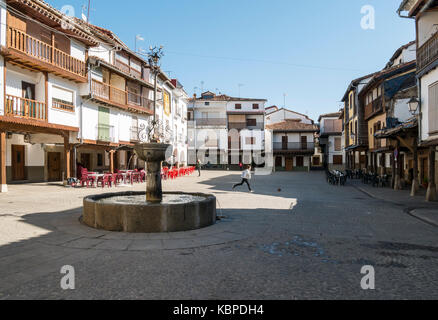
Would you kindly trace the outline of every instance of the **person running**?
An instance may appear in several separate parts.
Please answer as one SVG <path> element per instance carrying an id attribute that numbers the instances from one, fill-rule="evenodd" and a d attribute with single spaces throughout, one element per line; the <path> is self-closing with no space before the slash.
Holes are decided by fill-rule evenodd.
<path id="1" fill-rule="evenodd" d="M 253 192 L 250 185 L 249 181 L 251 180 L 251 166 L 247 166 L 246 168 L 247 169 L 243 171 L 241 176 L 242 178 L 242 179 L 241 183 L 237 184 L 233 186 L 233 191 L 236 187 L 241 186 L 246 183 L 250 192 L 253 193 Z"/>
<path id="2" fill-rule="evenodd" d="M 197 163 L 196 164 L 196 169 L 198 170 L 199 176 L 200 178 L 201 174 L 201 167 L 202 165 L 200 160 L 198 159 Z"/>

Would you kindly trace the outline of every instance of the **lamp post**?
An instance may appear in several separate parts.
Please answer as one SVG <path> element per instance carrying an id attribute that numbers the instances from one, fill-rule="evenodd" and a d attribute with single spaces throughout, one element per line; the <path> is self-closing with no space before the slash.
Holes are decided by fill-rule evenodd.
<path id="1" fill-rule="evenodd" d="M 150 47 L 150 50 L 148 54 L 148 59 L 151 70 L 154 76 L 154 99 L 153 116 L 153 120 L 152 125 L 154 129 L 153 130 L 153 134 L 151 137 L 152 142 L 157 142 L 158 138 L 155 133 L 156 125 L 157 125 L 156 120 L 156 115 L 157 93 L 157 86 L 158 76 L 160 72 L 160 63 L 159 65 L 160 59 L 164 56 L 163 47 L 163 46 L 158 47 Z"/>
<path id="2" fill-rule="evenodd" d="M 414 137 L 413 154 L 413 178 L 411 191 L 411 195 L 412 197 L 416 195 L 419 189 L 418 172 L 418 137 L 416 137 L 415 139 Z M 419 106 L 419 101 L 416 97 L 412 97 L 409 101 L 408 103 L 409 111 L 412 115 L 416 117 L 416 118 L 418 122 L 418 114 L 417 114 Z"/>
<path id="3" fill-rule="evenodd" d="M 412 97 L 408 102 L 409 108 L 410 113 L 414 116 L 417 116 L 417 113 L 419 105 L 419 101 L 416 97 Z"/>

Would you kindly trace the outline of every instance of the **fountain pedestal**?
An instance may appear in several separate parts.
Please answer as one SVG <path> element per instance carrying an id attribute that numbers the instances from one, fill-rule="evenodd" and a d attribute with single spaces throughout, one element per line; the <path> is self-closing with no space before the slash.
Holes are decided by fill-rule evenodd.
<path id="1" fill-rule="evenodd" d="M 160 203 L 163 197 L 161 177 L 161 164 L 166 158 L 166 152 L 169 151 L 170 156 L 172 153 L 172 146 L 168 144 L 150 143 L 140 144 L 135 146 L 135 150 L 138 157 L 143 160 L 147 163 L 147 177 L 146 181 L 147 185 L 146 190 L 146 198 L 147 202 L 154 203 Z"/>

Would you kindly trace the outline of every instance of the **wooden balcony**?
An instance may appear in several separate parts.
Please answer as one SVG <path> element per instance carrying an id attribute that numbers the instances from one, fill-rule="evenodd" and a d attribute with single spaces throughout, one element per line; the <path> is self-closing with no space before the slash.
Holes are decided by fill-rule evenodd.
<path id="1" fill-rule="evenodd" d="M 206 119 L 196 119 L 196 125 L 199 126 L 226 126 L 227 122 L 227 119 L 225 118 L 210 118 Z"/>
<path id="2" fill-rule="evenodd" d="M 46 103 L 34 100 L 27 99 L 10 95 L 5 95 L 5 115 L 8 116 L 17 117 L 27 119 L 42 121 L 47 121 L 47 112 Z"/>
<path id="3" fill-rule="evenodd" d="M 114 63 L 114 65 L 122 71 L 135 77 L 141 79 L 142 77 L 142 72 L 137 70 L 126 64 L 116 59 Z"/>
<path id="4" fill-rule="evenodd" d="M 279 142 L 274 142 L 273 145 L 274 151 L 279 152 L 279 151 L 288 152 L 314 152 L 315 148 L 315 144 L 314 143 L 302 142 L 291 142 L 287 143 Z"/>
<path id="5" fill-rule="evenodd" d="M 434 62 L 438 60 L 438 32 L 437 32 L 433 35 L 418 49 L 417 54 L 417 71 L 420 72 Z"/>
<path id="6" fill-rule="evenodd" d="M 122 109 L 129 110 L 142 113 L 153 114 L 153 101 L 147 98 L 134 93 L 122 90 L 94 79 L 92 81 L 92 96 L 93 98 L 110 105 L 118 107 Z"/>
<path id="7" fill-rule="evenodd" d="M 77 82 L 87 82 L 87 72 L 86 63 L 71 56 L 57 49 L 53 46 L 32 37 L 22 31 L 8 26 L 7 41 L 7 48 L 2 48 L 2 53 L 9 62 L 13 64 L 17 64 L 31 70 L 36 70 L 44 72 L 49 72 L 64 78 Z"/>
<path id="8" fill-rule="evenodd" d="M 365 106 L 364 115 L 365 120 L 367 120 L 378 113 L 382 111 L 383 111 L 383 106 L 382 99 L 383 98 L 379 97 L 377 99 Z"/>

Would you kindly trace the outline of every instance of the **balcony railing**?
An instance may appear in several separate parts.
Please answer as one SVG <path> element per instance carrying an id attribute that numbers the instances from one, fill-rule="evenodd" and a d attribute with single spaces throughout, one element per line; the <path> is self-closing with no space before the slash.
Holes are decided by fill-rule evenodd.
<path id="1" fill-rule="evenodd" d="M 197 126 L 226 126 L 227 121 L 226 118 L 210 118 L 208 119 L 196 119 L 195 121 Z"/>
<path id="2" fill-rule="evenodd" d="M 245 122 L 229 122 L 228 125 L 229 130 L 235 129 L 239 130 L 248 129 L 256 129 L 263 130 L 264 128 L 264 123 L 262 122 L 258 122 L 254 125 L 250 125 L 249 123 Z"/>
<path id="3" fill-rule="evenodd" d="M 46 104 L 43 102 L 23 98 L 10 95 L 5 95 L 5 113 L 7 116 L 11 116 L 29 119 L 47 121 L 47 117 Z"/>
<path id="4" fill-rule="evenodd" d="M 365 106 L 365 110 L 364 115 L 366 120 L 367 119 L 374 115 L 376 113 L 383 110 L 382 98 L 380 97 Z"/>
<path id="5" fill-rule="evenodd" d="M 418 71 L 422 70 L 432 63 L 438 59 L 438 32 L 437 32 L 431 36 L 418 50 L 417 55 L 417 59 Z"/>
<path id="6" fill-rule="evenodd" d="M 86 77 L 86 63 L 65 53 L 46 43 L 32 37 L 22 31 L 8 26 L 8 33 L 7 42 L 8 48 L 14 49 L 40 61 L 47 63 L 74 74 L 82 77 Z"/>
<path id="7" fill-rule="evenodd" d="M 98 141 L 109 142 L 115 142 L 115 133 L 114 126 L 112 126 L 105 124 L 98 124 L 96 127 L 97 139 Z"/>
<path id="8" fill-rule="evenodd" d="M 146 111 L 152 112 L 153 108 L 153 101 L 147 98 L 132 92 L 128 92 L 117 88 L 94 79 L 92 81 L 92 92 L 94 97 L 105 101 L 111 103 L 124 107 L 131 106 L 140 108 Z"/>
<path id="9" fill-rule="evenodd" d="M 75 107 L 74 105 L 70 103 L 66 103 L 58 100 L 54 98 L 52 100 L 52 106 L 53 108 L 65 111 L 71 112 L 75 112 Z"/>
<path id="10" fill-rule="evenodd" d="M 295 142 L 289 143 L 284 143 L 280 142 L 278 143 L 274 143 L 273 148 L 274 146 L 274 151 L 313 151 L 315 147 L 314 143 Z"/>
<path id="11" fill-rule="evenodd" d="M 116 59 L 114 65 L 118 68 L 124 72 L 133 76 L 141 79 L 142 78 L 142 74 L 141 71 L 139 71 L 124 63 L 119 60 Z"/>

